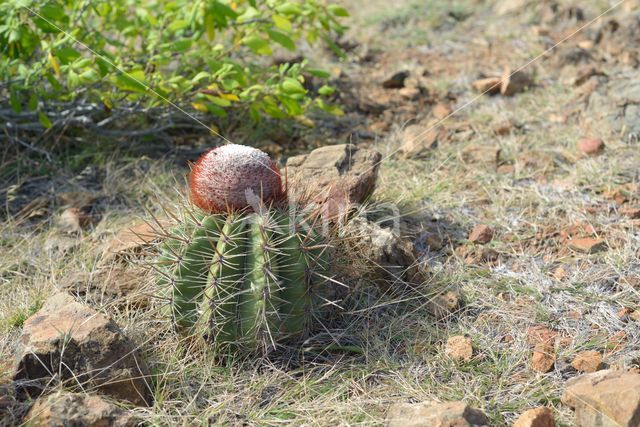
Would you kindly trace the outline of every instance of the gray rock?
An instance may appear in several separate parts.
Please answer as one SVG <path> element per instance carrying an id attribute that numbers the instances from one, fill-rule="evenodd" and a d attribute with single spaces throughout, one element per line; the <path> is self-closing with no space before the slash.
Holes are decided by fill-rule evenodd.
<path id="1" fill-rule="evenodd" d="M 18 396 L 22 398 L 39 396 L 51 382 L 61 382 L 67 387 L 95 388 L 103 393 L 136 405 L 148 405 L 152 403 L 152 397 L 148 383 L 149 370 L 134 346 L 113 321 L 91 308 L 77 302 L 67 293 L 58 293 L 47 300 L 41 310 L 26 320 L 17 351 L 17 364 L 13 378 Z"/>
<path id="2" fill-rule="evenodd" d="M 481 411 L 470 407 L 462 401 L 440 403 L 432 402 L 425 402 L 417 404 L 410 404 L 404 403 L 392 405 L 388 410 L 385 423 L 387 427 L 461 427 L 484 426 L 488 425 L 488 419 Z"/>
<path id="3" fill-rule="evenodd" d="M 138 424 L 138 420 L 129 413 L 97 396 L 64 392 L 59 392 L 37 400 L 23 421 L 28 425 L 35 427 L 73 426 L 104 427 L 108 426 L 117 427 L 132 427 Z"/>

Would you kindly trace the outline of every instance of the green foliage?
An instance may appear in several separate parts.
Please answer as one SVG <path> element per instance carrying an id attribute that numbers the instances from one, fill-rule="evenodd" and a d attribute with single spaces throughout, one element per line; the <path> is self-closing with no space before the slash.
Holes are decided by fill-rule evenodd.
<path id="1" fill-rule="evenodd" d="M 312 105 L 337 114 L 341 111 L 324 100 L 333 90 L 324 88 L 322 93 L 312 94 L 303 86 L 305 74 L 326 78 L 329 73 L 308 68 L 306 61 L 294 64 L 268 65 L 275 49 L 294 51 L 302 43 L 314 44 L 320 40 L 335 48 L 332 38 L 345 30 L 338 20 L 349 14 L 343 7 L 318 0 L 293 1 L 281 0 L 152 0 L 142 2 L 135 0 L 4 0 L 0 2 L 0 82 L 0 95 L 6 95 L 11 108 L 17 113 L 25 110 L 38 112 L 39 121 L 46 128 L 53 126 L 42 107 L 52 101 L 69 102 L 80 98 L 103 104 L 108 111 L 124 103 L 137 103 L 149 107 L 164 105 L 168 100 L 182 106 L 223 118 L 231 108 L 248 111 L 256 121 L 264 114 L 276 118 L 300 116 Z"/>
<path id="2" fill-rule="evenodd" d="M 273 207 L 258 213 L 237 213 L 209 215 L 197 220 L 190 219 L 174 227 L 174 235 L 164 242 L 156 264 L 159 274 L 158 285 L 171 295 L 171 311 L 177 328 L 184 332 L 195 332 L 208 337 L 218 348 L 226 351 L 232 349 L 253 352 L 272 348 L 274 343 L 288 337 L 300 337 L 309 327 L 314 301 L 312 297 L 326 281 L 328 265 L 327 246 L 315 231 L 299 218 L 292 220 L 287 209 Z"/>

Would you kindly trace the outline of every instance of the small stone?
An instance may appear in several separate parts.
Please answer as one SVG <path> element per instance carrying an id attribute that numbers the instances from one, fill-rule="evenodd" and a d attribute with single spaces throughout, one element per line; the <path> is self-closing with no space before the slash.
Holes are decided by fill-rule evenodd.
<path id="1" fill-rule="evenodd" d="M 494 230 L 489 226 L 485 224 L 480 224 L 475 226 L 468 236 L 469 241 L 473 243 L 480 244 L 485 244 L 490 242 L 493 238 L 494 234 Z"/>
<path id="2" fill-rule="evenodd" d="M 498 94 L 500 91 L 501 83 L 501 79 L 498 77 L 488 77 L 490 78 L 485 78 L 477 80 L 472 83 L 473 88 L 477 91 L 483 94 L 487 94 L 491 95 Z"/>
<path id="3" fill-rule="evenodd" d="M 123 427 L 133 427 L 139 425 L 140 421 L 136 419 L 129 413 L 97 396 L 77 393 L 59 392 L 42 398 L 37 399 L 24 420 L 28 426 L 89 426 L 98 427 L 102 426 Z"/>
<path id="4" fill-rule="evenodd" d="M 473 353 L 472 341 L 470 337 L 459 335 L 461 336 L 456 336 L 450 337 L 447 341 L 445 348 L 445 354 L 452 359 L 456 361 L 467 361 L 471 360 Z"/>
<path id="5" fill-rule="evenodd" d="M 640 219 L 640 207 L 634 207 L 628 206 L 620 209 L 620 213 L 623 215 L 632 219 Z"/>
<path id="6" fill-rule="evenodd" d="M 548 343 L 540 343 L 535 346 L 532 357 L 531 364 L 532 369 L 538 372 L 543 373 L 547 373 L 551 371 L 555 363 L 555 353 L 554 349 L 552 345 Z"/>
<path id="7" fill-rule="evenodd" d="M 483 164 L 494 168 L 498 166 L 501 151 L 499 147 L 495 146 L 478 145 L 473 144 L 464 148 L 461 153 L 462 160 L 467 163 L 474 163 Z"/>
<path id="8" fill-rule="evenodd" d="M 537 407 L 539 408 L 530 409 L 521 414 L 512 427 L 555 427 L 555 419 L 552 410 L 547 407 Z"/>
<path id="9" fill-rule="evenodd" d="M 511 96 L 517 93 L 523 92 L 524 90 L 533 85 L 533 81 L 530 75 L 524 71 L 518 71 L 512 72 L 510 68 L 506 68 L 501 79 L 500 93 L 504 96 Z"/>
<path id="10" fill-rule="evenodd" d="M 452 113 L 452 110 L 447 104 L 439 103 L 433 107 L 431 112 L 434 117 L 435 118 L 440 120 L 443 119 L 448 116 Z"/>
<path id="11" fill-rule="evenodd" d="M 607 246 L 604 240 L 599 238 L 577 238 L 569 241 L 569 248 L 578 252 L 590 254 L 606 250 Z"/>
<path id="12" fill-rule="evenodd" d="M 492 131 L 495 135 L 502 136 L 508 135 L 512 132 L 515 127 L 515 123 L 511 120 L 507 119 L 508 120 L 503 120 L 493 123 L 491 127 Z"/>
<path id="13" fill-rule="evenodd" d="M 610 200 L 613 200 L 616 204 L 621 205 L 629 201 L 629 200 L 623 189 L 617 188 L 615 189 L 610 189 L 603 192 L 603 197 Z"/>
<path id="14" fill-rule="evenodd" d="M 461 303 L 459 294 L 453 291 L 449 291 L 445 293 L 437 296 L 428 302 L 426 307 L 428 312 L 438 319 L 442 319 L 448 317 L 459 308 Z"/>
<path id="15" fill-rule="evenodd" d="M 568 274 L 566 270 L 563 266 L 560 266 L 555 269 L 554 269 L 552 274 L 554 278 L 561 281 L 562 280 L 566 278 Z"/>
<path id="16" fill-rule="evenodd" d="M 149 247 L 155 240 L 159 238 L 158 233 L 151 224 L 144 222 L 138 222 L 133 225 L 126 228 L 117 233 L 115 237 L 108 241 L 104 249 L 102 257 L 103 261 L 109 261 L 115 258 L 129 254 L 140 253 L 145 247 Z"/>
<path id="17" fill-rule="evenodd" d="M 90 216 L 85 213 L 78 208 L 72 207 L 64 210 L 60 215 L 57 222 L 59 227 L 64 231 L 70 233 L 78 232 L 90 224 L 91 220 Z"/>
<path id="18" fill-rule="evenodd" d="M 640 322 L 640 311 L 636 310 L 634 310 L 629 314 L 629 318 L 634 321 L 639 322 Z"/>
<path id="19" fill-rule="evenodd" d="M 417 158 L 425 155 L 437 147 L 439 137 L 441 134 L 440 130 L 427 128 L 420 125 L 411 125 L 404 129 L 401 137 L 402 143 L 398 151 L 404 158 Z"/>
<path id="20" fill-rule="evenodd" d="M 409 76 L 409 71 L 401 71 L 394 74 L 390 77 L 388 79 L 384 80 L 382 84 L 383 88 L 392 89 L 399 89 L 405 87 L 405 81 Z"/>
<path id="21" fill-rule="evenodd" d="M 575 425 L 582 426 L 610 426 L 637 427 L 640 410 L 640 375 L 630 372 L 610 370 L 604 370 L 593 373 L 585 374 L 568 380 L 562 398 L 562 402 L 575 410 Z"/>
<path id="22" fill-rule="evenodd" d="M 598 138 L 583 138 L 578 141 L 577 147 L 579 151 L 587 155 L 595 155 L 604 150 L 605 144 L 603 140 Z"/>
<path id="23" fill-rule="evenodd" d="M 385 424 L 386 427 L 474 427 L 487 426 L 489 422 L 488 418 L 480 410 L 470 407 L 461 401 L 440 403 L 432 402 L 425 402 L 416 404 L 400 403 L 391 405 L 387 412 Z"/>
<path id="24" fill-rule="evenodd" d="M 626 320 L 632 312 L 632 310 L 628 308 L 624 307 L 617 312 L 618 319 L 619 318 L 622 320 Z"/>
<path id="25" fill-rule="evenodd" d="M 572 367 L 581 372 L 591 373 L 603 369 L 603 359 L 601 354 L 597 351 L 591 350 L 583 351 L 578 354 L 571 363 Z"/>
<path id="26" fill-rule="evenodd" d="M 413 87 L 404 87 L 398 90 L 398 94 L 402 97 L 409 100 L 414 100 L 418 98 L 421 94 L 421 92 L 419 88 Z"/>

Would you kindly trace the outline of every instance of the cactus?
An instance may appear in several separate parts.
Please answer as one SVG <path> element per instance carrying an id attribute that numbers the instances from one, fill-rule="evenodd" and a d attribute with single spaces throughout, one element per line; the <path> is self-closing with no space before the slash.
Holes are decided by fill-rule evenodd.
<path id="1" fill-rule="evenodd" d="M 198 210 L 173 228 L 173 235 L 164 241 L 156 265 L 160 273 L 158 284 L 169 289 L 173 318 L 178 329 L 204 335 L 219 348 L 255 351 L 272 349 L 282 339 L 302 336 L 308 328 L 313 312 L 314 290 L 324 283 L 328 273 L 327 244 L 309 223 L 310 219 L 299 214 L 290 216 L 290 207 L 285 205 L 286 193 L 282 188 L 279 169 L 266 154 L 256 149 L 237 145 L 228 145 L 206 152 L 193 168 L 189 181 L 191 200 Z"/>

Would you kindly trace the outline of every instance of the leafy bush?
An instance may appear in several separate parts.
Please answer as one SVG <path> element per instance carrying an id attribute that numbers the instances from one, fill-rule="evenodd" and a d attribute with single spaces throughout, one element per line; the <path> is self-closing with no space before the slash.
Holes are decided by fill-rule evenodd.
<path id="1" fill-rule="evenodd" d="M 338 20 L 349 15 L 344 8 L 335 4 L 327 5 L 320 0 L 289 1 L 285 0 L 17 0 L 0 2 L 0 82 L 0 94 L 8 95 L 11 107 L 17 113 L 24 111 L 38 112 L 40 123 L 46 127 L 52 126 L 42 107 L 54 102 L 73 102 L 79 99 L 104 105 L 106 110 L 134 104 L 149 108 L 166 105 L 166 100 L 223 118 L 231 108 L 247 110 L 256 121 L 264 114 L 276 118 L 299 116 L 311 105 L 339 115 L 340 109 L 325 102 L 334 89 L 326 85 L 312 95 L 305 89 L 303 73 L 323 78 L 329 77 L 325 71 L 309 68 L 306 62 L 270 66 L 270 59 L 275 47 L 293 51 L 302 43 L 326 42 L 335 52 L 340 53 L 332 38 L 345 30 Z"/>

